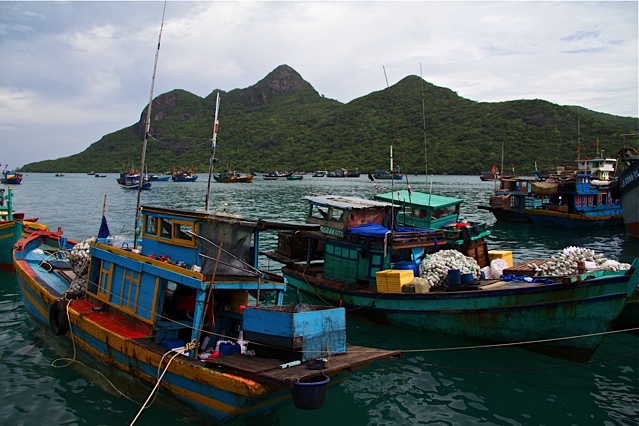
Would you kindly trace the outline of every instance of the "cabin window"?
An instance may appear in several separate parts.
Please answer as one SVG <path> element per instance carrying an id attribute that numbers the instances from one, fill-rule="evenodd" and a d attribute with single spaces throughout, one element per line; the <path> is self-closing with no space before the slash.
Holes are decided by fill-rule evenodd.
<path id="1" fill-rule="evenodd" d="M 449 207 L 445 207 L 439 208 L 434 210 L 433 213 L 432 217 L 435 218 L 445 217 L 456 213 L 456 209 L 455 206 L 447 206 Z"/>
<path id="2" fill-rule="evenodd" d="M 173 242 L 178 245 L 181 245 L 189 247 L 195 247 L 196 245 L 195 233 L 195 223 L 186 221 L 174 220 L 173 223 Z"/>
<path id="3" fill-rule="evenodd" d="M 158 218 L 151 216 L 146 215 L 145 220 L 144 233 L 149 235 L 156 236 L 157 236 L 157 224 Z"/>
<path id="4" fill-rule="evenodd" d="M 160 236 L 161 238 L 170 239 L 172 238 L 172 224 L 170 219 L 164 218 L 160 218 Z"/>

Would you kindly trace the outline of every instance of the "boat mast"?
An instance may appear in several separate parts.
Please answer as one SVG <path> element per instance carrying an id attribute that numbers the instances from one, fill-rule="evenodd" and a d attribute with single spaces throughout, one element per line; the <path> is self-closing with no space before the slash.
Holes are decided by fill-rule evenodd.
<path id="1" fill-rule="evenodd" d="M 207 190 L 206 197 L 205 206 L 205 210 L 208 211 L 209 209 L 210 189 L 211 185 L 212 173 L 213 165 L 215 161 L 216 140 L 218 129 L 218 119 L 219 105 L 220 101 L 219 92 L 217 92 L 214 117 L 214 122 L 211 140 L 211 152 L 209 170 Z"/>
<path id="2" fill-rule="evenodd" d="M 155 78 L 159 54 L 166 7 L 166 0 L 165 0 L 163 10 L 162 18 L 154 64 L 149 101 L 145 117 L 145 127 L 142 147 L 140 173 L 141 175 L 138 184 L 136 212 L 134 238 L 134 249 L 137 249 L 138 238 L 141 232 L 141 220 L 140 216 L 141 212 L 141 192 L 144 181 L 144 174 L 146 149 L 150 127 L 151 111 Z"/>

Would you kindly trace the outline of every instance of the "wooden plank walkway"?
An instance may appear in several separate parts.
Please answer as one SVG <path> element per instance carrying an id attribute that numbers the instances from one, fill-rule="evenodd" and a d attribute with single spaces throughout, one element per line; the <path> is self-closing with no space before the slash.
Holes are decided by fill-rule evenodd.
<path id="1" fill-rule="evenodd" d="M 325 369 L 321 370 L 314 370 L 306 367 L 312 365 L 313 361 L 286 368 L 281 368 L 282 361 L 278 360 L 237 354 L 229 356 L 223 356 L 208 360 L 206 364 L 211 367 L 217 367 L 228 373 L 235 374 L 263 383 L 271 383 L 292 387 L 296 382 L 323 374 L 328 375 L 348 371 L 352 371 L 365 366 L 378 359 L 401 356 L 401 351 L 380 349 L 351 345 L 347 345 L 346 353 L 333 355 L 326 358 Z"/>

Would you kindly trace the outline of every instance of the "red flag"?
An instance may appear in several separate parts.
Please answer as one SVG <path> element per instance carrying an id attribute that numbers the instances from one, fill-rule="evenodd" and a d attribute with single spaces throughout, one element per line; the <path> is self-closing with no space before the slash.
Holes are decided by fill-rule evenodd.
<path id="1" fill-rule="evenodd" d="M 578 144 L 577 152 L 579 155 L 580 151 L 580 144 Z"/>
<path id="2" fill-rule="evenodd" d="M 492 169 L 491 170 L 491 174 L 495 175 L 496 173 L 496 165 L 493 165 Z"/>

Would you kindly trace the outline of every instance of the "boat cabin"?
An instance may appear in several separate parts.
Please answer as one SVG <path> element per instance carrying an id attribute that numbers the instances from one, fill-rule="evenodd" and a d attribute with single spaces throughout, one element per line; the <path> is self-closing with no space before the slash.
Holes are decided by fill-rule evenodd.
<path id="1" fill-rule="evenodd" d="M 448 245 L 475 259 L 483 268 L 488 262 L 486 238 L 491 234 L 485 223 L 470 223 L 460 220 L 460 209 L 464 199 L 425 193 L 403 190 L 374 195 L 376 200 L 391 202 L 398 207 L 397 221 L 400 226 L 428 229 L 444 229 L 444 237 Z"/>
<path id="2" fill-rule="evenodd" d="M 374 286 L 376 282 L 376 273 L 383 270 L 405 266 L 416 271 L 417 265 L 425 254 L 436 250 L 445 244 L 442 231 L 402 227 L 397 224 L 397 208 L 389 203 L 355 197 L 339 196 L 308 196 L 302 198 L 310 202 L 306 222 L 319 226 L 319 231 L 304 231 L 297 233 L 280 233 L 280 244 L 276 251 L 267 253 L 268 257 L 292 267 L 299 267 L 309 269 L 321 269 L 325 278 L 348 283 Z M 295 262 L 306 262 L 299 265 Z"/>
<path id="3" fill-rule="evenodd" d="M 115 247 L 106 239 L 100 239 L 93 245 L 87 292 L 104 304 L 129 315 L 146 326 L 156 342 L 171 347 L 183 346 L 185 342 L 198 341 L 206 334 L 203 329 L 216 335 L 237 336 L 242 326 L 242 308 L 249 304 L 249 293 L 254 306 L 268 294 L 275 304 L 281 304 L 286 287 L 281 277 L 259 270 L 258 257 L 261 231 L 315 229 L 317 227 L 246 219 L 240 216 L 200 211 L 192 211 L 151 207 L 142 207 L 142 248 Z"/>

